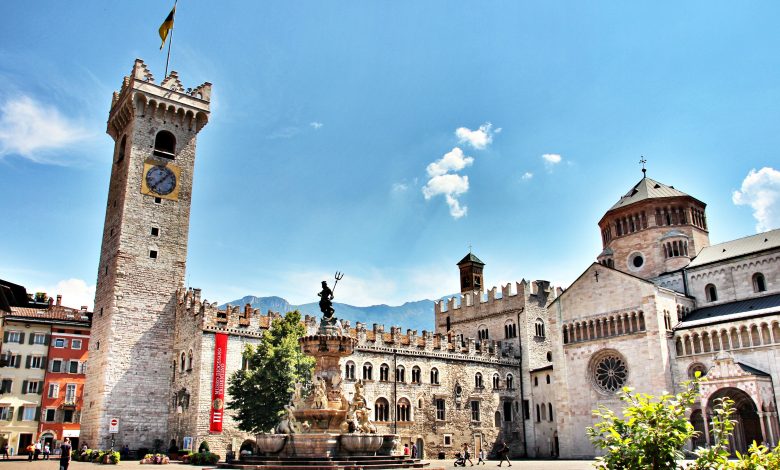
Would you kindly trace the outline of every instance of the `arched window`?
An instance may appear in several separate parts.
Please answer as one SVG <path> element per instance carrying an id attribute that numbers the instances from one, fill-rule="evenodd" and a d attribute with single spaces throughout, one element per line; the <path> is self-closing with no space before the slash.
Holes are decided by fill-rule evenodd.
<path id="1" fill-rule="evenodd" d="M 716 287 L 712 284 L 708 284 L 705 288 L 706 300 L 709 302 L 713 302 L 717 301 L 717 292 Z"/>
<path id="2" fill-rule="evenodd" d="M 510 322 L 505 325 L 505 338 L 509 339 L 517 337 L 517 325 L 511 322 Z"/>
<path id="3" fill-rule="evenodd" d="M 753 284 L 754 292 L 762 292 L 766 291 L 766 283 L 764 275 L 761 273 L 755 273 L 753 276 Z"/>
<path id="4" fill-rule="evenodd" d="M 396 416 L 398 421 L 411 421 L 411 406 L 409 401 L 405 398 L 400 398 L 396 406 Z"/>
<path id="5" fill-rule="evenodd" d="M 126 136 L 123 136 L 119 145 L 116 162 L 118 164 L 123 161 L 126 151 Z"/>
<path id="6" fill-rule="evenodd" d="M 155 138 L 154 150 L 153 154 L 156 156 L 171 159 L 175 157 L 176 140 L 174 136 L 171 132 L 163 130 L 163 131 L 158 132 Z"/>
<path id="7" fill-rule="evenodd" d="M 370 363 L 365 363 L 363 366 L 363 380 L 373 380 L 372 377 L 372 364 Z"/>
<path id="8" fill-rule="evenodd" d="M 478 371 L 475 375 L 475 388 L 480 389 L 484 388 L 482 374 Z"/>
<path id="9" fill-rule="evenodd" d="M 439 383 L 439 373 L 437 369 L 436 368 L 432 368 L 430 372 L 430 383 L 438 385 Z"/>
<path id="10" fill-rule="evenodd" d="M 536 337 L 543 338 L 545 338 L 545 327 L 544 322 L 541 318 L 537 318 L 535 324 L 535 333 Z"/>
<path id="11" fill-rule="evenodd" d="M 535 387 L 538 386 L 538 377 L 534 377 L 534 385 Z"/>
<path id="12" fill-rule="evenodd" d="M 404 366 L 400 365 L 396 367 L 396 375 L 395 373 L 396 382 L 405 382 L 405 370 Z"/>
<path id="13" fill-rule="evenodd" d="M 551 377 L 548 373 L 546 376 L 546 383 L 549 384 L 551 383 Z"/>
<path id="14" fill-rule="evenodd" d="M 354 380 L 355 378 L 355 363 L 351 361 L 348 361 L 345 366 L 345 379 L 350 380 Z"/>
<path id="15" fill-rule="evenodd" d="M 186 363 L 186 357 L 184 352 L 182 350 L 180 357 L 180 368 L 183 373 L 185 371 Z"/>
<path id="16" fill-rule="evenodd" d="M 499 411 L 496 411 L 494 417 L 494 426 L 496 427 L 500 427 L 501 425 L 501 415 Z"/>
<path id="17" fill-rule="evenodd" d="M 507 388 L 508 390 L 512 390 L 514 389 L 513 376 L 512 374 L 507 374 L 506 379 Z"/>
<path id="18" fill-rule="evenodd" d="M 493 376 L 492 381 L 493 389 L 495 390 L 499 389 L 500 383 L 500 378 L 499 374 L 495 373 Z"/>
<path id="19" fill-rule="evenodd" d="M 418 366 L 414 366 L 412 369 L 411 376 L 411 382 L 415 384 L 420 384 L 421 382 L 421 370 Z"/>
<path id="20" fill-rule="evenodd" d="M 548 417 L 549 421 L 553 421 L 553 417 L 552 404 L 550 403 L 548 403 Z"/>
<path id="21" fill-rule="evenodd" d="M 389 367 L 388 365 L 383 363 L 380 367 L 380 374 L 379 381 L 384 382 L 389 381 Z"/>
<path id="22" fill-rule="evenodd" d="M 381 398 L 381 397 L 376 400 L 374 408 L 375 410 L 375 421 L 382 422 L 389 421 L 389 404 L 385 398 Z"/>
<path id="23" fill-rule="evenodd" d="M 193 367 L 193 351 L 190 349 L 188 353 L 188 362 L 187 371 L 192 371 Z"/>

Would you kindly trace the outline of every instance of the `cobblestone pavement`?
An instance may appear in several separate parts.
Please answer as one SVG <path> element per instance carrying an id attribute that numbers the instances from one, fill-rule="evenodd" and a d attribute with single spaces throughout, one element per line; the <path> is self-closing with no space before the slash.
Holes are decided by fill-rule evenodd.
<path id="1" fill-rule="evenodd" d="M 534 460 L 512 461 L 512 469 L 523 470 L 587 470 L 592 469 L 592 461 L 578 461 L 556 460 L 548 461 Z M 109 470 L 113 468 L 126 469 L 139 469 L 150 470 L 154 468 L 160 468 L 172 470 L 199 469 L 203 467 L 181 466 L 177 462 L 165 467 L 157 466 L 143 466 L 137 461 L 125 461 L 114 467 L 81 462 L 72 462 L 68 470 Z M 58 460 L 44 461 L 40 460 L 31 462 L 21 460 L 0 460 L 0 470 L 58 470 Z M 432 460 L 429 467 L 451 469 L 455 468 L 452 460 Z M 488 469 L 492 470 L 498 468 L 498 461 L 489 461 L 484 465 L 475 466 L 475 470 Z M 501 468 L 508 468 L 505 463 Z"/>

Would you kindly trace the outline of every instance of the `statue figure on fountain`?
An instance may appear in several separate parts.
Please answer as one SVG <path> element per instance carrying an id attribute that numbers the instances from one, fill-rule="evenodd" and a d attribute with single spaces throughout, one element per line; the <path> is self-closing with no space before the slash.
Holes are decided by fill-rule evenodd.
<path id="1" fill-rule="evenodd" d="M 369 420 L 371 408 L 368 408 L 366 400 L 363 394 L 364 385 L 361 379 L 355 385 L 355 390 L 353 398 L 344 421 L 341 425 L 342 432 L 346 432 L 353 433 L 357 432 L 364 433 L 377 433 L 376 426 Z"/>
<path id="2" fill-rule="evenodd" d="M 300 433 L 301 431 L 300 427 L 294 415 L 294 406 L 289 404 L 285 406 L 285 413 L 282 419 L 279 424 L 276 428 L 276 433 L 281 434 L 291 434 Z"/>
<path id="3" fill-rule="evenodd" d="M 326 281 L 322 281 L 322 290 L 317 294 L 320 298 L 319 305 L 321 311 L 323 315 L 320 324 L 320 334 L 334 334 L 341 335 L 341 330 L 337 318 L 334 316 L 335 312 L 332 301 L 334 298 L 334 292 L 338 282 L 343 278 L 343 274 L 339 272 L 336 272 L 333 290 L 329 288 Z"/>

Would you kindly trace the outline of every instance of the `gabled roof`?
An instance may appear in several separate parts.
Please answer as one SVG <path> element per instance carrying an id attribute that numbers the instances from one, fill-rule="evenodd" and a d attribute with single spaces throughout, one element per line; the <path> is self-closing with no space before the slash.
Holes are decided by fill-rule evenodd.
<path id="1" fill-rule="evenodd" d="M 691 268 L 728 259 L 746 255 L 761 251 L 780 248 L 780 229 L 776 229 L 770 231 L 710 246 L 703 248 L 686 268 Z"/>
<path id="2" fill-rule="evenodd" d="M 456 264 L 459 265 L 470 262 L 473 263 L 482 265 L 486 264 L 483 262 L 477 257 L 472 253 L 470 251 L 463 259 Z"/>
<path id="3" fill-rule="evenodd" d="M 769 378 L 770 374 L 745 364 L 741 362 L 736 362 L 737 365 L 745 372 L 753 375 L 760 376 L 765 376 Z"/>
<path id="4" fill-rule="evenodd" d="M 682 329 L 705 324 L 715 323 L 771 314 L 775 314 L 780 312 L 780 294 L 774 294 L 765 296 L 748 299 L 695 309 L 688 313 L 683 320 L 675 329 Z"/>
<path id="5" fill-rule="evenodd" d="M 629 190 L 625 195 L 621 197 L 619 201 L 610 208 L 609 211 L 625 207 L 638 202 L 649 199 L 667 198 L 674 197 L 690 197 L 689 195 L 678 190 L 672 186 L 668 186 L 664 184 L 647 177 L 643 177 L 640 181 Z"/>
<path id="6" fill-rule="evenodd" d="M 58 322 L 62 321 L 83 323 L 87 325 L 91 323 L 89 312 L 62 306 L 53 305 L 46 308 L 11 307 L 11 313 L 5 315 L 6 320 L 15 320 L 22 321 L 27 319 L 45 323 Z"/>

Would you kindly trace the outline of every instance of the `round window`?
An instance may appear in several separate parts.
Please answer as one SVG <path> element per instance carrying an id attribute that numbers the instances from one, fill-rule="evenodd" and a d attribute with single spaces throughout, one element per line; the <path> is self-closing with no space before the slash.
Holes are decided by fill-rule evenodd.
<path id="1" fill-rule="evenodd" d="M 639 268 L 642 266 L 644 261 L 642 256 L 641 255 L 637 255 L 633 258 L 632 262 L 634 266 L 634 267 Z"/>
<path id="2" fill-rule="evenodd" d="M 635 252 L 630 253 L 626 259 L 627 266 L 629 270 L 634 272 L 639 271 L 644 268 L 645 261 L 643 253 L 637 251 L 633 251 Z"/>
<path id="3" fill-rule="evenodd" d="M 605 392 L 612 393 L 616 392 L 624 386 L 627 380 L 628 371 L 624 360 L 616 353 L 609 353 L 599 357 L 593 368 L 593 379 L 598 388 Z"/>

